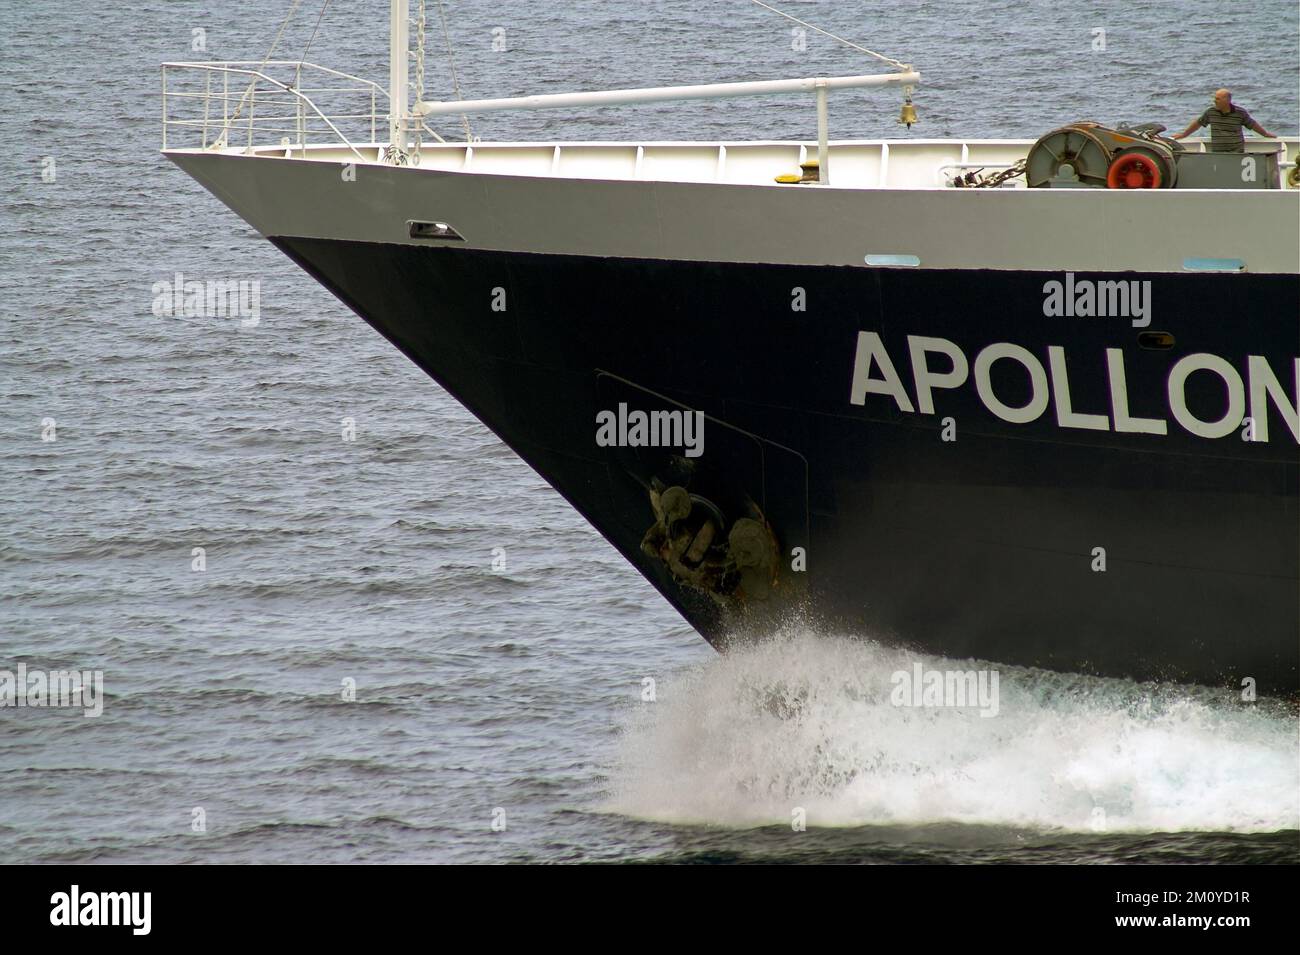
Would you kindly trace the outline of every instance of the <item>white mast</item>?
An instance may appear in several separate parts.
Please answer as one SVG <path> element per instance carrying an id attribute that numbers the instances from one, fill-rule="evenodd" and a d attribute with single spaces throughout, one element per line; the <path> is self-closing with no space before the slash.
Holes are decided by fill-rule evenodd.
<path id="1" fill-rule="evenodd" d="M 409 0 L 390 0 L 390 105 L 389 140 L 391 147 L 403 151 L 407 148 L 406 119 L 408 105 L 409 35 L 408 30 Z"/>

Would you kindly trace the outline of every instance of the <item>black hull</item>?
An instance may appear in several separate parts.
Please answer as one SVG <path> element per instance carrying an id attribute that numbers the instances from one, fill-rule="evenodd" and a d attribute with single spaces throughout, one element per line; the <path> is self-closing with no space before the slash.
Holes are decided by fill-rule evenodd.
<path id="1" fill-rule="evenodd" d="M 1175 336 L 1171 350 L 1143 348 L 1126 318 L 1044 318 L 1043 273 L 801 267 L 608 259 L 276 237 L 278 245 L 454 395 L 558 490 L 715 646 L 773 613 L 801 611 L 828 628 L 895 641 L 938 654 L 1098 674 L 1236 686 L 1249 677 L 1267 694 L 1300 689 L 1300 447 L 1280 415 L 1271 415 L 1268 442 L 1192 435 L 1170 418 L 1168 379 L 1173 362 L 1193 352 L 1221 356 L 1246 375 L 1251 354 L 1266 359 L 1293 402 L 1300 278 L 1282 275 L 1114 274 L 1095 278 L 1150 280 L 1156 328 Z M 1130 415 L 1168 419 L 1167 435 L 1063 428 L 1052 408 L 1031 423 L 1013 424 L 994 416 L 970 384 L 934 392 L 934 414 L 904 411 L 886 394 L 849 402 L 859 330 L 875 331 L 902 372 L 910 335 L 948 338 L 970 358 L 991 342 L 1017 343 L 1047 363 L 1047 346 L 1064 347 L 1074 411 L 1105 414 L 1112 404 L 1105 349 L 1122 349 Z M 770 521 L 786 565 L 776 593 L 742 611 L 682 582 L 641 544 L 653 519 L 647 482 L 686 483 L 732 512 L 747 498 Z M 671 450 L 598 447 L 595 438 L 597 412 L 619 405 L 693 408 L 707 415 L 705 450 L 687 479 Z M 1204 421 L 1223 415 L 1224 385 L 1207 373 L 1186 379 L 1186 404 Z M 1001 361 L 994 376 L 1009 405 L 1026 401 L 1030 386 Z M 789 569 L 792 548 L 806 550 L 806 572 Z M 795 287 L 805 289 L 806 312 L 790 308 Z"/>

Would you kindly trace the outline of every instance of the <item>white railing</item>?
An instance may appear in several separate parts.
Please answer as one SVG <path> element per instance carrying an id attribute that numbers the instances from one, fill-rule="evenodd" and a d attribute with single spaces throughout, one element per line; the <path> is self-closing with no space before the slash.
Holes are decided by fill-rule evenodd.
<path id="1" fill-rule="evenodd" d="M 163 148 L 222 148 L 243 145 L 250 148 L 280 141 L 286 148 L 303 150 L 307 145 L 323 141 L 348 148 L 361 159 L 366 158 L 353 143 L 374 144 L 386 135 L 388 92 L 372 81 L 310 63 L 283 61 L 171 62 L 162 64 Z"/>

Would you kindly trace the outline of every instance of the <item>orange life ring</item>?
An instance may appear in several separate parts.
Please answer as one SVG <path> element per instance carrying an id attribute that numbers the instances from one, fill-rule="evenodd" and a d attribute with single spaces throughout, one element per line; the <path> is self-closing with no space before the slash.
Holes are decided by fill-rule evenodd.
<path id="1" fill-rule="evenodd" d="M 1108 169 L 1107 180 L 1108 187 L 1114 189 L 1161 188 L 1163 179 L 1161 169 L 1157 162 L 1151 157 L 1139 152 L 1127 152 L 1115 157 Z"/>

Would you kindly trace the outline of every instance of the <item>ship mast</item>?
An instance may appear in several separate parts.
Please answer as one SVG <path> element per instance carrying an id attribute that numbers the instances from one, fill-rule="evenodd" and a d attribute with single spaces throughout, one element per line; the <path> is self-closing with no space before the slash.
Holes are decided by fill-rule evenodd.
<path id="1" fill-rule="evenodd" d="M 409 31 L 408 21 L 409 0 L 390 0 L 390 64 L 389 95 L 390 99 L 389 140 L 391 149 L 405 152 L 407 146 L 407 135 Z"/>

